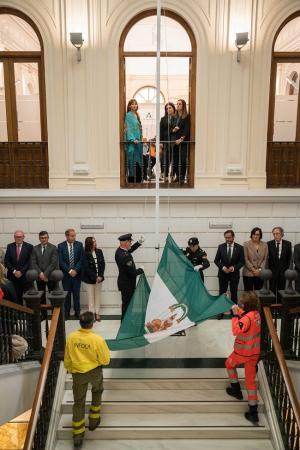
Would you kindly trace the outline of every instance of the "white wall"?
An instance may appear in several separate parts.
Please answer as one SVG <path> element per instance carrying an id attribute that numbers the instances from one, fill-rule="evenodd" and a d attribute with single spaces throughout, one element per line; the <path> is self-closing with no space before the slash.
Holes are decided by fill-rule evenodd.
<path id="1" fill-rule="evenodd" d="M 13 240 L 14 229 L 22 228 L 25 232 L 27 241 L 35 245 L 39 243 L 38 232 L 43 229 L 48 230 L 51 242 L 56 244 L 65 239 L 64 232 L 68 227 L 74 227 L 78 233 L 78 239 L 83 241 L 88 236 L 95 236 L 99 247 L 103 249 L 107 266 L 102 294 L 102 305 L 104 313 L 118 313 L 120 305 L 120 294 L 117 290 L 117 267 L 114 260 L 115 251 L 119 243 L 117 237 L 130 231 L 137 240 L 142 233 L 145 237 L 145 244 L 133 254 L 137 266 L 142 265 L 151 284 L 155 271 L 155 243 L 154 200 L 152 192 L 131 191 L 128 195 L 127 191 L 109 192 L 100 196 L 96 193 L 71 194 L 34 191 L 24 191 L 21 196 L 12 191 L 6 191 L 6 197 L 2 197 L 0 192 L 0 246 L 4 248 Z M 198 194 L 187 198 L 178 190 L 170 192 L 164 191 L 161 198 L 160 243 L 162 251 L 167 233 L 170 232 L 180 247 L 185 247 L 189 237 L 198 236 L 201 246 L 207 251 L 211 266 L 205 273 L 205 283 L 209 291 L 214 294 L 218 293 L 217 267 L 213 263 L 218 244 L 222 243 L 224 228 L 218 229 L 211 228 L 212 223 L 232 224 L 232 228 L 236 233 L 236 242 L 241 243 L 249 239 L 250 230 L 255 226 L 260 226 L 264 232 L 263 240 L 267 241 L 272 238 L 271 231 L 274 226 L 283 226 L 286 232 L 285 238 L 291 241 L 293 245 L 300 242 L 300 212 L 299 197 L 293 190 L 285 193 L 277 191 L 276 197 L 271 191 L 266 194 L 241 193 L 217 194 L 213 192 Z M 88 225 L 104 225 L 102 230 L 80 230 L 81 224 Z M 81 302 L 85 304 L 84 293 Z"/>
<path id="2" fill-rule="evenodd" d="M 0 5 L 10 6 L 19 9 L 30 16 L 39 28 L 44 40 L 49 141 L 50 187 L 54 189 L 99 189 L 104 190 L 119 189 L 119 90 L 118 45 L 121 32 L 130 19 L 142 10 L 155 6 L 155 0 L 33 0 L 0 0 Z M 163 0 L 161 5 L 182 15 L 192 28 L 196 38 L 197 46 L 196 107 L 196 170 L 195 187 L 203 189 L 229 189 L 236 186 L 240 189 L 265 188 L 266 143 L 271 51 L 272 41 L 276 31 L 285 18 L 300 8 L 299 0 L 184 0 Z M 242 51 L 242 62 L 237 64 L 234 40 L 236 31 L 250 31 L 250 42 Z M 81 64 L 76 62 L 76 51 L 69 41 L 69 31 L 82 31 L 84 36 Z M 240 169 L 240 175 L 227 175 L 227 168 L 230 164 Z M 88 173 L 74 173 L 82 168 L 87 169 Z"/>
<path id="3" fill-rule="evenodd" d="M 31 362 L 27 362 L 5 365 L 0 365 L 0 395 L 2 407 L 0 409 L 0 425 L 1 425 L 13 419 L 31 408 L 32 406 L 40 369 L 40 363 L 32 361 Z"/>

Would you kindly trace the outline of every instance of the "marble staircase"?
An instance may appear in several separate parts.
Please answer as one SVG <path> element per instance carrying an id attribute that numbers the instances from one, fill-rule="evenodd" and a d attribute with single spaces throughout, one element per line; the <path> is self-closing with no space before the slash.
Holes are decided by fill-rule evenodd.
<path id="1" fill-rule="evenodd" d="M 259 409 L 260 422 L 258 426 L 254 426 L 245 419 L 243 414 L 247 409 L 247 400 L 239 401 L 228 396 L 225 391 L 227 381 L 224 369 L 145 369 L 104 369 L 104 391 L 102 401 L 102 414 L 101 425 L 91 433 L 87 428 L 83 449 L 99 448 L 107 450 L 120 449 L 160 449 L 169 450 L 182 449 L 182 445 L 187 449 L 216 449 L 220 447 L 234 449 L 252 449 L 259 448 L 265 450 L 273 449 L 270 429 L 265 414 L 264 403 L 260 396 Z M 56 450 L 72 449 L 72 433 L 71 429 L 73 396 L 71 378 L 67 374 L 60 412 L 60 417 L 57 435 Z M 87 399 L 87 414 L 91 397 L 89 392 Z M 241 379 L 244 374 L 240 371 Z"/>

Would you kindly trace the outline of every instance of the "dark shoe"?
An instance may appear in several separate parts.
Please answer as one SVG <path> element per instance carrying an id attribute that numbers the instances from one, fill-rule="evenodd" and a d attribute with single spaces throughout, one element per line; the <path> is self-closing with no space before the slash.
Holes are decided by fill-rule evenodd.
<path id="1" fill-rule="evenodd" d="M 94 431 L 97 427 L 98 426 L 99 426 L 101 422 L 101 418 L 97 419 L 99 420 L 90 420 L 89 423 L 89 429 L 90 431 Z"/>
<path id="2" fill-rule="evenodd" d="M 82 439 L 78 439 L 74 440 L 74 449 L 80 449 L 82 447 L 83 443 L 83 439 L 81 438 Z"/>
<path id="3" fill-rule="evenodd" d="M 65 312 L 65 320 L 69 320 L 70 317 L 70 313 L 69 312 Z"/>
<path id="4" fill-rule="evenodd" d="M 258 423 L 259 421 L 259 419 L 257 411 L 257 405 L 249 405 L 249 411 L 245 412 L 245 418 L 249 421 L 253 423 Z"/>
<path id="5" fill-rule="evenodd" d="M 80 313 L 76 312 L 75 311 L 74 317 L 79 320 L 80 316 Z"/>
<path id="6" fill-rule="evenodd" d="M 231 386 L 226 388 L 226 390 L 227 394 L 239 400 L 241 400 L 243 399 L 243 395 L 240 387 L 240 383 L 231 383 Z"/>
<path id="7" fill-rule="evenodd" d="M 217 319 L 219 320 L 223 319 L 224 316 L 223 312 L 222 314 L 218 314 Z"/>

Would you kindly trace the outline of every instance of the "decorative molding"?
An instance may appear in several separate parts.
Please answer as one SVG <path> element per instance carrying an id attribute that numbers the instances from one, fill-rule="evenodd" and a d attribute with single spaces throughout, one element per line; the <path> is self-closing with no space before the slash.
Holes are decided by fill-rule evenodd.
<path id="1" fill-rule="evenodd" d="M 98 191 L 72 191 L 68 192 L 64 191 L 32 190 L 27 190 L 0 190 L 0 204 L 24 204 L 33 203 L 38 204 L 65 203 L 69 204 L 94 203 L 131 203 L 133 204 L 146 202 L 155 203 L 155 191 L 130 189 L 118 190 L 112 192 Z M 300 203 L 300 189 L 286 189 L 285 191 L 273 189 L 267 190 L 240 191 L 232 190 L 224 191 L 220 192 L 215 190 L 207 191 L 195 190 L 187 192 L 179 189 L 164 189 L 160 194 L 160 199 L 161 203 L 262 203 Z"/>

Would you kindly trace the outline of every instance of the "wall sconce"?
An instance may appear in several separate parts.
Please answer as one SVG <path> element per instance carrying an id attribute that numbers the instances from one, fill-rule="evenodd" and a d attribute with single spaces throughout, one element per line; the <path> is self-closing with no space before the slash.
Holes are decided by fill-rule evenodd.
<path id="1" fill-rule="evenodd" d="M 235 44 L 237 48 L 237 62 L 240 63 L 241 59 L 241 49 L 246 45 L 249 40 L 248 36 L 248 32 L 243 32 L 241 33 L 236 33 L 236 37 Z"/>
<path id="2" fill-rule="evenodd" d="M 82 37 L 82 33 L 80 32 L 71 32 L 70 35 L 70 40 L 72 44 L 77 50 L 77 62 L 80 62 L 81 60 L 81 48 L 83 44 L 84 41 Z"/>

